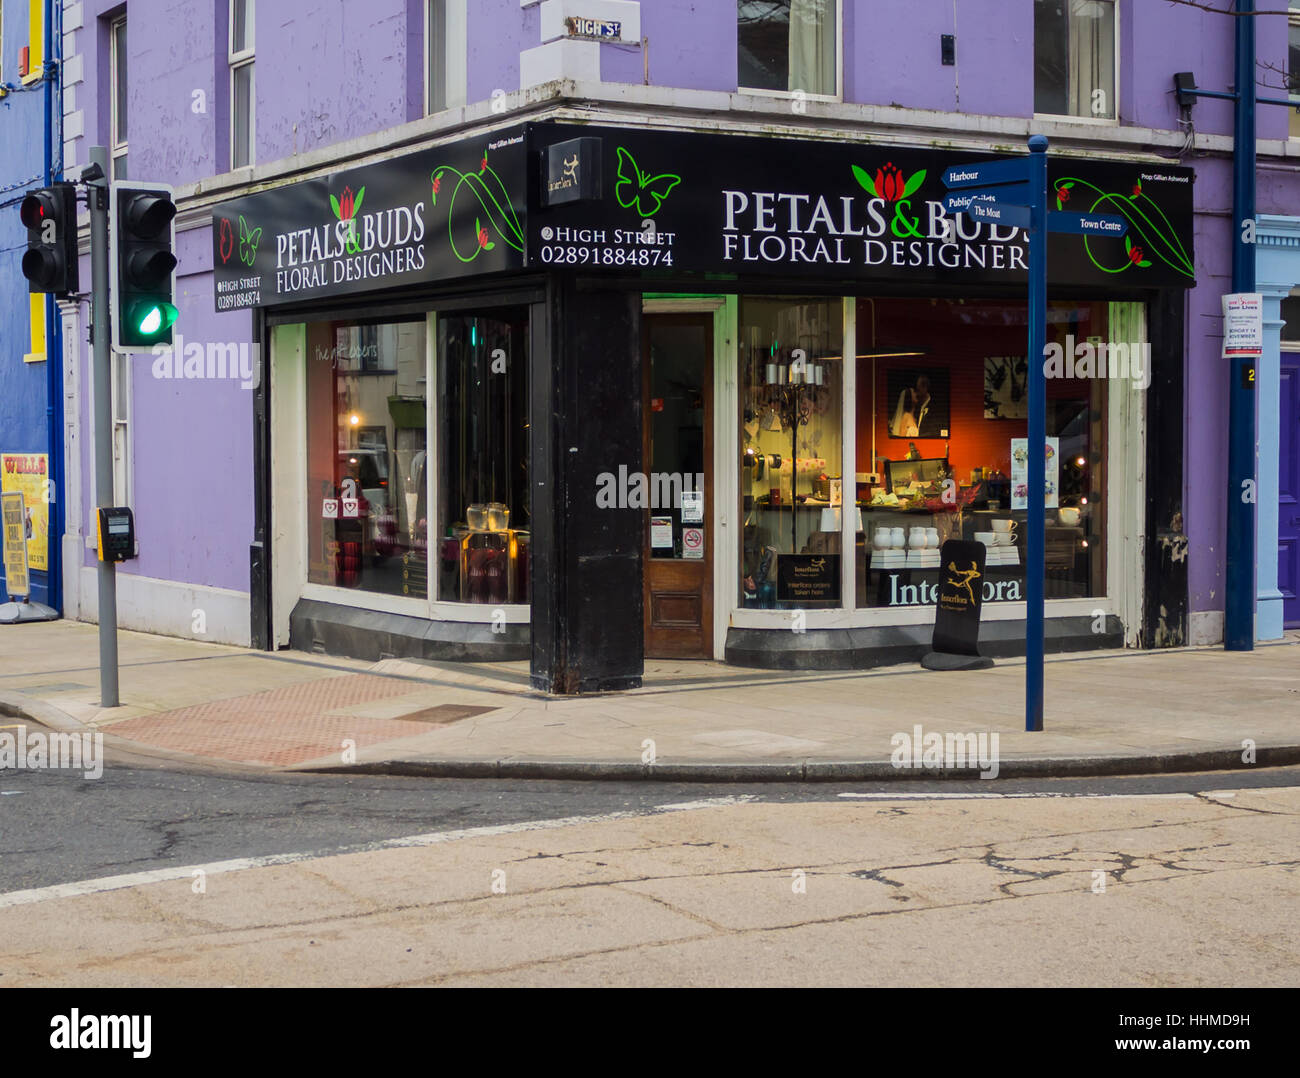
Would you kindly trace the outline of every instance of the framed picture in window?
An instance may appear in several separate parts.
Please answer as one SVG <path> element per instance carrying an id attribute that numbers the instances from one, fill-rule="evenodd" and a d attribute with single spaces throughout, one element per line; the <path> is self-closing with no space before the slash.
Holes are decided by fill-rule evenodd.
<path id="1" fill-rule="evenodd" d="M 889 370 L 886 377 L 889 436 L 896 438 L 947 438 L 950 425 L 949 372 L 947 368 L 909 367 Z"/>
<path id="2" fill-rule="evenodd" d="M 984 361 L 984 419 L 1025 419 L 1028 415 L 1028 367 L 1025 357 L 1021 356 L 985 356 Z"/>

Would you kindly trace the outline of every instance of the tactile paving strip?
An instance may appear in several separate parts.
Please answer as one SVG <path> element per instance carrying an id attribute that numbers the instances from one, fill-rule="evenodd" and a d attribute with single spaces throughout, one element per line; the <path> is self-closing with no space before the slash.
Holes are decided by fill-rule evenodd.
<path id="1" fill-rule="evenodd" d="M 342 752 L 344 739 L 355 741 L 357 749 L 418 734 L 409 721 L 327 714 L 338 709 L 417 692 L 421 686 L 407 681 L 364 674 L 349 674 L 126 720 L 107 728 L 111 733 L 151 746 L 243 763 L 288 766 Z"/>

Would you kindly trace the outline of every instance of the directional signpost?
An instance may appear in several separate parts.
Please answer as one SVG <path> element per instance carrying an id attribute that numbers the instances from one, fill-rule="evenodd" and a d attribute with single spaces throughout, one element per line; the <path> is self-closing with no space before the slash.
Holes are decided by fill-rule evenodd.
<path id="1" fill-rule="evenodd" d="M 1080 213 L 1063 211 L 1048 211 L 1048 231 L 1052 232 L 1112 237 L 1117 238 L 1123 237 L 1127 231 L 1127 221 L 1122 217 L 1113 215 Z"/>
<path id="2" fill-rule="evenodd" d="M 950 167 L 942 177 L 949 192 L 944 202 L 946 212 L 964 214 L 976 221 L 1025 228 L 1029 243 L 1029 307 L 1028 356 L 1044 357 L 1046 328 L 1047 239 L 1049 232 L 1113 238 L 1125 235 L 1128 222 L 1120 216 L 1047 210 L 1047 138 L 1038 134 L 1029 139 L 1030 156 Z M 1027 527 L 1026 590 L 1026 731 L 1043 730 L 1044 688 L 1044 624 L 1045 516 L 1043 512 L 1045 483 L 1045 374 L 1042 362 L 1030 360 L 1028 391 L 1028 445 L 1041 447 L 1028 455 L 1029 507 Z"/>

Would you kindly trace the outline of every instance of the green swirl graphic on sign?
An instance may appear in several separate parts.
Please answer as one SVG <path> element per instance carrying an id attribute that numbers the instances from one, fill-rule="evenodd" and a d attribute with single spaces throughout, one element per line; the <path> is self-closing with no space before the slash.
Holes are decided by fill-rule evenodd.
<path id="1" fill-rule="evenodd" d="M 1117 274 L 1150 267 L 1155 257 L 1190 279 L 1195 279 L 1194 266 L 1174 227 L 1158 204 L 1145 193 L 1140 182 L 1134 184 L 1130 194 L 1109 192 L 1076 177 L 1064 177 L 1056 182 L 1055 203 L 1058 210 L 1063 209 L 1076 189 L 1089 193 L 1084 197 L 1096 197 L 1085 213 L 1107 212 L 1122 215 L 1128 221 L 1129 229 L 1125 237 L 1125 255 L 1122 265 L 1111 265 L 1103 262 L 1094 252 L 1092 243 L 1100 242 L 1097 237 L 1082 237 L 1085 251 L 1093 265 L 1103 272 Z"/>
<path id="2" fill-rule="evenodd" d="M 524 249 L 524 234 L 510 197 L 500 177 L 490 165 L 485 151 L 478 172 L 463 172 L 451 164 L 438 166 L 431 174 L 432 193 L 431 204 L 436 206 L 445 174 L 455 178 L 455 183 L 446 199 L 449 243 L 454 256 L 463 263 L 472 263 L 485 251 L 494 250 L 496 243 L 492 232 L 510 247 L 522 253 Z M 477 199 L 481 212 L 475 217 L 472 253 L 464 254 L 457 243 L 452 223 L 455 203 L 464 190 Z M 488 225 L 482 224 L 486 216 Z"/>

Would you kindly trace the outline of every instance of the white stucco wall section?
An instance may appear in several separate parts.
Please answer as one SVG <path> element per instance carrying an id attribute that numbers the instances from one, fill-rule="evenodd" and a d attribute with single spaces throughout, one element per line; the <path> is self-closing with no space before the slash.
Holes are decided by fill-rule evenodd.
<path id="1" fill-rule="evenodd" d="M 520 54 L 520 89 L 524 90 L 558 80 L 566 79 L 591 82 L 600 82 L 600 45 L 596 41 L 562 38 L 525 51 Z"/>

